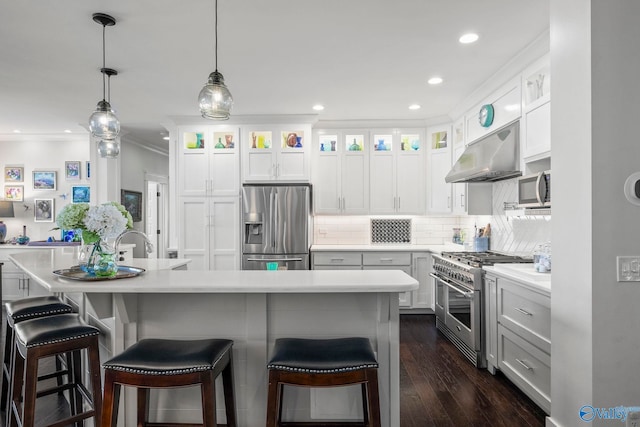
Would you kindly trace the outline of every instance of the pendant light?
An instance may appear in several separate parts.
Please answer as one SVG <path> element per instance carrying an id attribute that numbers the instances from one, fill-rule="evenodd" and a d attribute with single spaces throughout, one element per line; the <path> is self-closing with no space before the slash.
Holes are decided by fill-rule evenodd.
<path id="1" fill-rule="evenodd" d="M 114 138 L 102 138 L 98 141 L 97 148 L 98 154 L 103 158 L 108 158 L 113 159 L 117 158 L 120 152 L 120 137 L 119 135 Z M 111 68 L 102 68 L 101 70 L 102 74 L 107 76 L 107 103 L 111 102 L 110 101 L 110 80 L 111 76 L 119 74 L 116 70 Z"/>
<path id="2" fill-rule="evenodd" d="M 225 120 L 229 119 L 230 113 L 233 103 L 233 99 L 229 91 L 224 82 L 224 78 L 217 68 L 218 23 L 217 10 L 217 0 L 214 0 L 215 4 L 215 71 L 209 75 L 207 83 L 200 92 L 199 97 L 199 106 L 202 117 L 215 120 Z"/>
<path id="3" fill-rule="evenodd" d="M 114 26 L 116 22 L 114 18 L 109 15 L 102 13 L 94 13 L 92 16 L 94 21 L 103 26 L 102 41 L 102 53 L 103 65 L 101 71 L 103 75 L 103 99 L 98 102 L 95 112 L 90 116 L 89 125 L 91 135 L 97 138 L 115 139 L 118 135 L 120 131 L 120 124 L 116 116 L 113 112 L 109 103 L 105 98 L 105 77 L 106 73 L 102 71 L 105 67 L 105 32 L 106 26 Z"/>

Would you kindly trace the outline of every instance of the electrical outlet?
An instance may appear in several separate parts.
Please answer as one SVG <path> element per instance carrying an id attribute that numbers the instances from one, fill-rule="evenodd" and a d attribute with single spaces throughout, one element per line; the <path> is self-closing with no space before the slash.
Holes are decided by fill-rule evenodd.
<path id="1" fill-rule="evenodd" d="M 626 423 L 626 427 L 640 427 L 640 412 L 635 411 L 637 412 L 629 412 L 627 415 Z"/>
<path id="2" fill-rule="evenodd" d="M 617 264 L 617 282 L 640 282 L 640 256 L 616 256 Z"/>

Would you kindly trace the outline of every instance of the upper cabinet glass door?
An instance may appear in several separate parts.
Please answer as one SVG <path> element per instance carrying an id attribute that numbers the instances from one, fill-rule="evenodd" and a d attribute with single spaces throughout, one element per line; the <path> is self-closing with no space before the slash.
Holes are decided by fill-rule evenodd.
<path id="1" fill-rule="evenodd" d="M 448 132 L 449 131 L 445 130 L 434 132 L 430 134 L 431 141 L 430 142 L 430 146 L 432 150 L 439 150 L 448 148 Z"/>
<path id="2" fill-rule="evenodd" d="M 420 135 L 416 134 L 401 134 L 400 141 L 401 139 L 400 150 L 403 152 L 413 152 L 418 151 L 422 149 L 422 145 Z"/>
<path id="3" fill-rule="evenodd" d="M 305 134 L 304 136 L 304 131 L 300 130 L 296 130 L 292 131 L 282 131 L 281 134 L 282 145 L 281 146 L 282 149 L 303 149 L 305 141 L 304 140 Z"/>
<path id="4" fill-rule="evenodd" d="M 248 142 L 251 144 L 250 147 L 252 149 L 271 149 L 272 145 L 272 131 L 254 131 L 250 133 L 250 138 Z"/>

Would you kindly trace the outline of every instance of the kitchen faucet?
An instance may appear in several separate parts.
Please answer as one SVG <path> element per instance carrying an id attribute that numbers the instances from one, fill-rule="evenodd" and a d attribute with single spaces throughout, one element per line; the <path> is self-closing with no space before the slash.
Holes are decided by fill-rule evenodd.
<path id="1" fill-rule="evenodd" d="M 127 229 L 117 236 L 115 242 L 115 249 L 117 253 L 118 251 L 119 245 L 122 238 L 127 234 L 131 233 L 140 235 L 144 238 L 145 242 L 145 249 L 147 254 L 153 252 L 153 244 L 146 234 L 140 231 L 132 229 Z"/>

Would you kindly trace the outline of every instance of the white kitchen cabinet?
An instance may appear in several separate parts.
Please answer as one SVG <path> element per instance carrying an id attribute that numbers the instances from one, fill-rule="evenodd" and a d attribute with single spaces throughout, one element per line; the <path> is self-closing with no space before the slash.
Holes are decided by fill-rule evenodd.
<path id="1" fill-rule="evenodd" d="M 179 139 L 178 182 L 179 196 L 233 196 L 239 194 L 239 153 L 238 143 L 239 133 L 238 128 L 226 125 L 219 126 L 183 127 L 178 128 Z"/>
<path id="2" fill-rule="evenodd" d="M 401 270 L 418 280 L 419 286 L 418 290 L 399 293 L 399 306 L 404 309 L 433 309 L 433 286 L 429 274 L 431 267 L 431 254 L 427 252 L 393 251 L 311 251 L 312 269 L 325 270 L 355 270 L 363 269 L 367 270 L 386 269 Z"/>
<path id="3" fill-rule="evenodd" d="M 368 138 L 368 132 L 341 130 L 319 130 L 314 133 L 313 156 L 313 177 L 314 213 L 319 214 L 366 214 L 369 210 L 369 168 L 368 151 L 364 149 L 365 142 Z"/>
<path id="4" fill-rule="evenodd" d="M 473 107 L 465 113 L 466 129 L 466 143 L 468 144 L 480 138 L 521 117 L 522 108 L 521 101 L 521 78 L 519 76 L 509 81 L 480 103 Z M 494 115 L 493 121 L 490 126 L 484 127 L 480 124 L 479 115 L 481 107 L 487 104 L 493 105 Z"/>
<path id="5" fill-rule="evenodd" d="M 487 312 L 486 335 L 486 349 L 488 369 L 494 374 L 497 368 L 545 411 L 550 414 L 550 373 L 551 345 L 550 336 L 551 328 L 550 293 L 541 289 L 534 288 L 518 281 L 487 273 L 485 277 L 485 308 Z"/>
<path id="6" fill-rule="evenodd" d="M 243 182 L 309 182 L 309 147 L 311 143 L 311 126 L 306 124 L 245 126 L 241 128 L 242 139 L 242 156 Z"/>
<path id="7" fill-rule="evenodd" d="M 407 252 L 374 252 L 363 252 L 363 270 L 401 270 L 410 275 L 412 275 L 411 261 L 412 263 L 411 253 Z M 400 308 L 410 308 L 413 304 L 413 291 L 407 291 L 399 294 L 399 304 Z"/>
<path id="8" fill-rule="evenodd" d="M 239 196 L 232 197 L 181 197 L 180 202 L 180 224 L 179 257 L 191 259 L 190 270 L 232 270 L 240 268 L 239 249 L 240 251 Z"/>
<path id="9" fill-rule="evenodd" d="M 371 131 L 369 152 L 370 152 L 370 206 L 369 213 L 374 214 L 424 214 L 426 202 L 425 197 L 424 132 L 420 129 L 387 130 L 383 129 Z"/>
<path id="10" fill-rule="evenodd" d="M 448 214 L 452 212 L 452 185 L 445 182 L 445 178 L 451 169 L 452 162 L 451 145 L 450 134 L 451 136 L 451 125 L 444 125 L 427 128 L 428 159 L 428 202 L 427 209 L 428 213 Z"/>
<path id="11" fill-rule="evenodd" d="M 523 89 L 522 100 L 523 107 L 522 136 L 522 155 L 524 162 L 530 162 L 550 157 L 551 153 L 551 133 L 550 128 L 551 106 L 550 57 L 546 55 L 524 70 L 522 74 Z"/>
<path id="12" fill-rule="evenodd" d="M 417 253 L 412 253 L 411 276 L 419 281 L 419 288 L 412 292 L 412 308 L 421 309 L 429 309 L 433 310 L 434 290 L 432 279 L 429 275 L 432 263 L 432 257 L 430 253 L 426 252 L 415 252 Z"/>
<path id="13" fill-rule="evenodd" d="M 13 262 L 8 259 L 8 254 L 20 251 L 18 250 L 12 250 L 12 245 L 5 245 L 0 252 L 0 261 L 3 265 L 1 270 L 2 298 L 2 302 L 10 301 L 31 296 L 37 296 L 48 295 L 47 291 L 36 283 L 32 284 L 29 276 L 23 273 Z M 53 250 L 51 249 L 39 249 L 31 248 L 35 250 Z"/>

